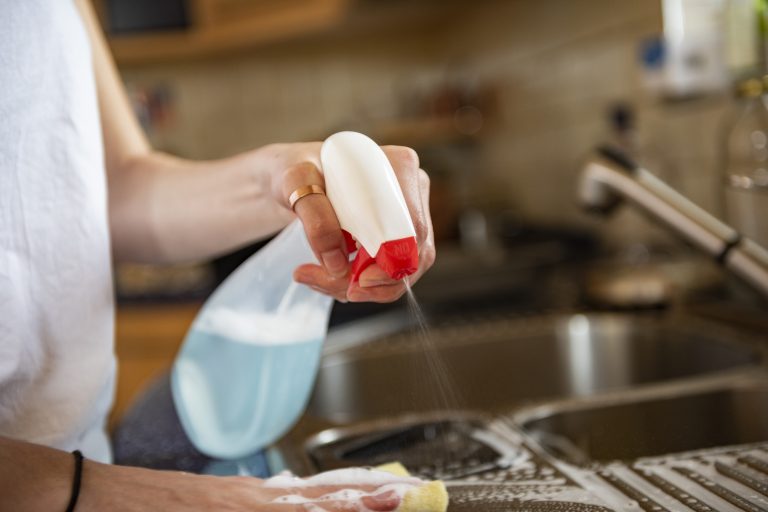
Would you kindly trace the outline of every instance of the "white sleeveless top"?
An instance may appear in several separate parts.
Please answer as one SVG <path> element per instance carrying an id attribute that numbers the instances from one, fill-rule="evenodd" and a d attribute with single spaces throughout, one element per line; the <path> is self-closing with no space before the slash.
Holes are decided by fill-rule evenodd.
<path id="1" fill-rule="evenodd" d="M 81 449 L 86 457 L 102 461 L 111 459 L 104 424 L 113 396 L 115 365 L 113 342 L 113 296 L 103 146 L 90 48 L 85 29 L 72 0 L 0 0 L 0 201 L 0 435 L 68 450 Z"/>

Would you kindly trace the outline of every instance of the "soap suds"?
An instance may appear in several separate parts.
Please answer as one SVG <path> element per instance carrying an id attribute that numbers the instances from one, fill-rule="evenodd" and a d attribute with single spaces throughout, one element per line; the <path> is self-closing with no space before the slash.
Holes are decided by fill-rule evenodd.
<path id="1" fill-rule="evenodd" d="M 363 504 L 363 498 L 377 496 L 387 493 L 394 493 L 401 502 L 408 491 L 427 482 L 417 478 L 397 476 L 386 472 L 369 469 L 357 468 L 349 468 L 325 472 L 305 479 L 297 477 L 286 471 L 263 482 L 265 487 L 291 489 L 324 486 L 363 486 L 376 487 L 372 491 L 366 492 L 359 489 L 345 488 L 316 497 L 310 498 L 294 493 L 281 496 L 274 499 L 272 503 L 303 505 L 307 512 L 324 512 L 323 503 L 332 502 L 343 502 L 354 508 L 355 512 L 373 512 Z"/>
<path id="2" fill-rule="evenodd" d="M 284 504 L 303 505 L 306 509 L 314 512 L 325 511 L 321 504 L 330 502 L 336 504 L 341 502 L 350 507 L 354 507 L 355 512 L 373 512 L 363 504 L 363 498 L 377 496 L 387 493 L 393 493 L 401 504 L 405 495 L 410 490 L 416 487 L 416 485 L 401 483 L 387 484 L 380 487 L 371 492 L 366 492 L 356 489 L 343 489 L 329 493 L 313 498 L 309 498 L 296 494 L 284 495 L 274 499 L 271 503 L 280 504 Z"/>
<path id="3" fill-rule="evenodd" d="M 328 471 L 306 478 L 297 477 L 288 472 L 284 472 L 268 479 L 264 483 L 264 487 L 276 487 L 280 488 L 347 485 L 364 486 L 381 486 L 386 484 L 403 483 L 412 485 L 419 485 L 426 482 L 418 478 L 398 476 L 387 472 L 362 468 L 348 468 Z"/>

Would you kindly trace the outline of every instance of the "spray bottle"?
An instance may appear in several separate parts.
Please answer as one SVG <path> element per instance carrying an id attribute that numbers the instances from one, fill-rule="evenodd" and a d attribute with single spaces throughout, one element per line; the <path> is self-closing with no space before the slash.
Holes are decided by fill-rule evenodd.
<path id="1" fill-rule="evenodd" d="M 315 380 L 332 304 L 331 298 L 293 281 L 292 273 L 298 265 L 317 261 L 308 243 L 300 221 L 295 220 L 267 245 L 247 260 L 221 284 L 203 306 L 187 334 L 172 370 L 171 383 L 174 402 L 183 427 L 192 442 L 202 452 L 218 459 L 240 459 L 276 441 L 293 425 L 305 408 Z M 393 278 L 401 279 L 417 271 L 418 253 L 414 229 L 404 198 L 389 160 L 379 146 L 365 135 L 353 132 L 340 132 L 328 138 L 321 148 L 321 162 L 327 193 L 342 227 L 351 255 L 356 251 L 351 270 L 351 278 L 356 281 L 365 268 L 375 262 Z"/>

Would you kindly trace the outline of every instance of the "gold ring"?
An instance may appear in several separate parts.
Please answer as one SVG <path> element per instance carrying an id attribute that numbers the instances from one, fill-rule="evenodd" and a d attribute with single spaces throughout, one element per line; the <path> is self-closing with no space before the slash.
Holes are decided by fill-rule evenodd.
<path id="1" fill-rule="evenodd" d="M 291 209 L 295 211 L 295 204 L 302 198 L 308 195 L 315 194 L 320 194 L 324 195 L 325 193 L 324 189 L 317 185 L 307 185 L 298 188 L 291 193 L 288 200 Z"/>

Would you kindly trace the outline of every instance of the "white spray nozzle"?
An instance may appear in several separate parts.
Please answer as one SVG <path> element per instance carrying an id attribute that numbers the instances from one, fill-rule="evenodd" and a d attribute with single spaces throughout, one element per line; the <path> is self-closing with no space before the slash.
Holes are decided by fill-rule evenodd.
<path id="1" fill-rule="evenodd" d="M 375 262 L 393 278 L 400 279 L 415 272 L 418 267 L 418 248 L 412 221 L 395 173 L 385 153 L 373 140 L 360 133 L 347 131 L 337 133 L 326 139 L 321 150 L 321 162 L 326 184 L 326 192 L 344 231 L 361 245 L 352 267 L 352 277 L 355 281 L 366 267 Z"/>

